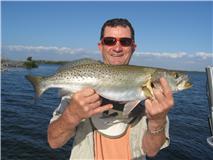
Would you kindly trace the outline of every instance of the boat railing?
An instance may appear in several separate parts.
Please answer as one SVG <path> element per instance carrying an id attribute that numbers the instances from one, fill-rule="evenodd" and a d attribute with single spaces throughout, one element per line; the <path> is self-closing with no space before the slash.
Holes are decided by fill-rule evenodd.
<path id="1" fill-rule="evenodd" d="M 208 119 L 210 130 L 210 132 L 211 136 L 207 138 L 207 141 L 209 145 L 213 147 L 213 67 L 211 66 L 207 66 L 209 67 L 206 67 L 207 85 L 206 83 L 207 88 L 206 86 L 206 91 L 208 99 L 209 105 L 209 114 Z"/>

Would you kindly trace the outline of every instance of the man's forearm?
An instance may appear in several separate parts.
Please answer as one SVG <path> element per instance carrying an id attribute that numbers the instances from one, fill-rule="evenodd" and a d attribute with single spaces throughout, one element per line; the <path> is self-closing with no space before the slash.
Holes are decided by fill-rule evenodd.
<path id="1" fill-rule="evenodd" d="M 147 156 L 152 157 L 156 155 L 166 140 L 165 130 L 166 120 L 161 120 L 160 122 L 154 123 L 156 122 L 152 123 L 151 122 L 147 124 L 147 129 L 146 133 L 145 133 L 142 141 L 142 145 L 143 149 Z"/>
<path id="2" fill-rule="evenodd" d="M 143 149 L 147 156 L 152 157 L 156 155 L 160 149 L 161 147 L 164 143 L 166 139 L 165 132 L 162 132 L 158 134 L 154 135 L 153 135 L 146 131 L 145 135 L 144 135 L 142 143 Z"/>
<path id="3" fill-rule="evenodd" d="M 69 116 L 65 115 L 69 113 L 65 110 L 63 114 L 58 119 L 54 121 L 50 124 L 49 123 L 48 130 L 48 142 L 51 148 L 58 148 L 62 146 L 67 143 L 68 140 L 74 135 L 75 129 L 79 122 L 74 119 L 71 118 L 69 119 L 66 118 Z"/>

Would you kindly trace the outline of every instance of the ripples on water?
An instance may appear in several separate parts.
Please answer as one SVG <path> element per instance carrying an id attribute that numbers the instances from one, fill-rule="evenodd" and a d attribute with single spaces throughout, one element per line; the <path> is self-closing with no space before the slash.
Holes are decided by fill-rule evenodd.
<path id="1" fill-rule="evenodd" d="M 60 149 L 55 150 L 51 150 L 48 146 L 47 141 L 47 127 L 53 111 L 56 106 L 60 101 L 57 95 L 57 90 L 52 89 L 46 92 L 35 104 L 34 101 L 34 93 L 31 84 L 23 77 L 27 74 L 42 75 L 46 75 L 54 72 L 57 66 L 42 66 L 38 68 L 40 69 L 27 70 L 19 68 L 10 70 L 2 73 L 1 90 L 1 112 L 2 132 L 1 143 L 2 147 L 1 158 L 5 160 L 27 160 L 32 159 L 41 160 L 68 159 L 70 153 L 71 144 L 67 145 Z"/>
<path id="2" fill-rule="evenodd" d="M 24 77 L 26 74 L 41 75 L 47 75 L 52 73 L 57 69 L 58 65 L 42 65 L 37 69 L 28 70 L 20 68 L 12 69 L 2 73 L 1 78 L 1 150 L 2 148 L 1 156 L 2 160 L 56 160 L 69 159 L 70 151 L 72 143 L 71 141 L 66 145 L 60 149 L 54 150 L 50 149 L 47 143 L 47 126 L 54 110 L 60 102 L 60 98 L 58 98 L 58 93 L 56 89 L 51 89 L 46 92 L 42 96 L 35 104 L 34 101 L 34 92 L 32 86 Z M 189 74 L 193 84 L 193 88 L 179 93 L 175 95 L 175 107 L 169 112 L 170 124 L 170 133 L 171 139 L 170 146 L 163 150 L 154 158 L 149 158 L 149 159 L 172 160 L 213 160 L 213 149 L 206 143 L 206 138 L 210 136 L 210 131 L 208 127 L 207 117 L 208 115 L 208 106 L 205 87 L 206 78 L 204 73 L 189 72 Z"/>

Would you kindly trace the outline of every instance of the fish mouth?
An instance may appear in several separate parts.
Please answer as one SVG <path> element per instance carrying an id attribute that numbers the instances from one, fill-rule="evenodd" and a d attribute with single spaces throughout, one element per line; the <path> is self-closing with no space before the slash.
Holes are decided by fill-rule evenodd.
<path id="1" fill-rule="evenodd" d="M 192 83 L 188 82 L 185 82 L 184 87 L 186 89 L 191 88 L 192 87 Z"/>
<path id="2" fill-rule="evenodd" d="M 180 76 L 180 77 L 176 79 L 176 83 L 178 87 L 179 90 L 182 90 L 187 89 L 192 87 L 192 83 L 188 81 L 190 80 L 189 79 L 187 75 L 184 75 Z"/>

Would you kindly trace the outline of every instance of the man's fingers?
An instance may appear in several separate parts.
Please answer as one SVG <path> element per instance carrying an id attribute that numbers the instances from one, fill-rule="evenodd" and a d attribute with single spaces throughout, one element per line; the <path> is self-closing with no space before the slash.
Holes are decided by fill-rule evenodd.
<path id="1" fill-rule="evenodd" d="M 102 100 L 99 100 L 95 102 L 88 105 L 90 107 L 88 108 L 94 109 L 101 106 L 102 102 Z"/>
<path id="2" fill-rule="evenodd" d="M 99 113 L 101 113 L 105 111 L 109 110 L 113 108 L 113 105 L 112 104 L 108 104 L 106 105 L 105 105 L 98 107 L 95 109 L 93 111 L 92 115 Z"/>
<path id="3" fill-rule="evenodd" d="M 165 96 L 159 89 L 155 89 L 155 87 L 153 90 L 155 98 L 154 96 L 154 98 L 160 103 L 161 103 L 165 100 Z"/>
<path id="4" fill-rule="evenodd" d="M 90 96 L 94 94 L 95 92 L 95 90 L 91 88 L 87 87 L 89 88 L 84 88 L 84 89 L 79 92 L 81 92 L 83 96 Z"/>
<path id="5" fill-rule="evenodd" d="M 148 100 L 145 100 L 145 104 L 146 108 L 148 108 L 152 107 L 152 103 L 150 99 L 146 99 Z"/>
<path id="6" fill-rule="evenodd" d="M 153 115 L 157 114 L 158 110 L 158 106 L 156 105 L 158 105 L 158 101 L 155 99 L 152 100 L 148 99 L 145 101 L 146 113 L 147 114 L 150 116 L 154 116 Z"/>
<path id="7" fill-rule="evenodd" d="M 85 99 L 87 103 L 94 103 L 101 100 L 100 96 L 97 94 L 92 94 L 94 95 L 89 96 Z"/>
<path id="8" fill-rule="evenodd" d="M 171 89 L 168 83 L 165 78 L 161 78 L 160 80 L 163 91 L 164 96 L 165 94 L 166 100 L 165 102 L 170 106 L 173 106 L 174 104 L 173 94 Z"/>
<path id="9" fill-rule="evenodd" d="M 173 97 L 172 96 L 172 92 L 170 87 L 166 79 L 162 77 L 163 78 L 160 78 L 161 87 L 162 87 L 164 95 L 169 98 Z"/>

